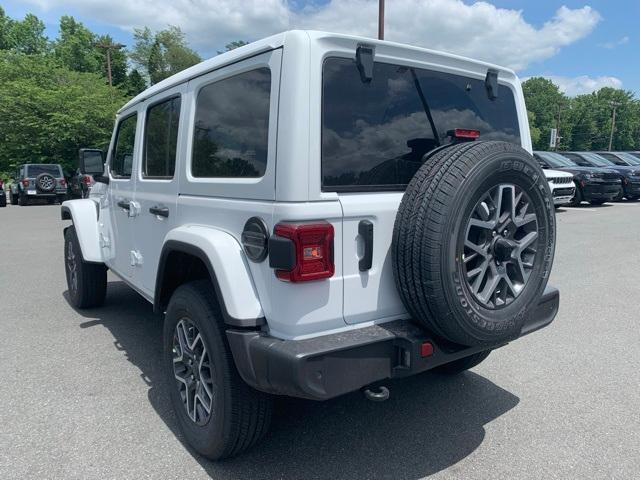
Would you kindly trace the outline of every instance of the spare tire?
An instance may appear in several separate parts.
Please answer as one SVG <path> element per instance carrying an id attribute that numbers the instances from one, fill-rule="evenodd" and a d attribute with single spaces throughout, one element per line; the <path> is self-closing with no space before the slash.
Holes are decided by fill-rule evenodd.
<path id="1" fill-rule="evenodd" d="M 36 178 L 35 183 L 38 190 L 44 193 L 48 193 L 52 192 L 55 188 L 56 182 L 55 178 L 51 175 L 47 173 L 40 173 Z"/>
<path id="2" fill-rule="evenodd" d="M 421 322 L 435 334 L 453 342 L 468 346 L 496 344 L 519 336 L 523 325 L 532 313 L 546 285 L 551 269 L 555 247 L 555 214 L 551 193 L 542 170 L 530 154 L 515 144 L 496 141 L 482 141 L 457 144 L 438 151 L 423 164 L 409 184 L 398 210 L 393 233 L 392 256 L 396 286 L 405 306 L 414 319 Z"/>

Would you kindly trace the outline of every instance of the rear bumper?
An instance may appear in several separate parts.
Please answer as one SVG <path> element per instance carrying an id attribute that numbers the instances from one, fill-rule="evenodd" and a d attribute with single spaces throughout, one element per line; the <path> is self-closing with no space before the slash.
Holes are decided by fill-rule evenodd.
<path id="1" fill-rule="evenodd" d="M 255 331 L 228 330 L 227 335 L 237 368 L 243 379 L 254 388 L 269 393 L 318 400 L 330 399 L 382 380 L 413 375 L 487 349 L 495 349 L 505 344 L 477 347 L 466 347 L 445 342 L 436 338 L 423 328 L 407 320 L 400 320 L 339 333 L 303 340 L 280 340 Z M 559 291 L 552 287 L 547 287 L 530 320 L 522 329 L 520 337 L 551 324 L 559 308 Z M 419 354 L 424 341 L 433 344 L 433 354 L 424 358 Z"/>

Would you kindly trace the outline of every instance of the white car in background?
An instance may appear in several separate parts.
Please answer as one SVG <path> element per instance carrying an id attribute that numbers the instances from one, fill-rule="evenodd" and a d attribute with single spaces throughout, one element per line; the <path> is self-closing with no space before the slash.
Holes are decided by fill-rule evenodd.
<path id="1" fill-rule="evenodd" d="M 575 194 L 575 186 L 572 173 L 556 170 L 545 169 L 544 172 L 552 194 L 555 206 L 561 206 L 569 203 Z"/>

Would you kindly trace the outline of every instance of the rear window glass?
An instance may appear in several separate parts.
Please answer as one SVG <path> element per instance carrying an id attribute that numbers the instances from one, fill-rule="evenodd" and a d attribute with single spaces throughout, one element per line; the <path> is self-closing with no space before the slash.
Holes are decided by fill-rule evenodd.
<path id="1" fill-rule="evenodd" d="M 324 62 L 323 75 L 322 122 L 322 165 L 323 187 L 325 191 L 387 189 L 404 189 L 421 164 L 422 156 L 439 145 L 450 142 L 447 132 L 456 128 L 478 129 L 483 140 L 501 140 L 520 144 L 519 126 L 513 92 L 507 87 L 500 84 L 498 99 L 488 99 L 483 79 L 474 79 L 456 75 L 390 64 L 375 62 L 372 82 L 363 84 L 354 59 L 330 58 Z"/>
<path id="2" fill-rule="evenodd" d="M 62 173 L 60 165 L 27 165 L 26 176 L 31 177 L 35 177 L 43 173 L 49 174 L 55 177 L 62 177 Z"/>

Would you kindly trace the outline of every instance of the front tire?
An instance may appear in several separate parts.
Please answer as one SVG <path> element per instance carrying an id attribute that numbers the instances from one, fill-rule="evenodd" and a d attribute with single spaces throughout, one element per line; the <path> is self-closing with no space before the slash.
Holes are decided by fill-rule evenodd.
<path id="1" fill-rule="evenodd" d="M 72 226 L 65 230 L 65 267 L 69 296 L 72 304 L 77 308 L 81 309 L 95 307 L 102 305 L 105 299 L 107 282 L 107 268 L 102 264 L 97 264 L 85 262 L 82 258 L 82 255 L 75 228 Z"/>
<path id="2" fill-rule="evenodd" d="M 591 205 L 598 206 L 602 205 L 607 201 L 600 199 L 596 199 L 598 200 L 592 200 L 589 202 Z"/>
<path id="3" fill-rule="evenodd" d="M 170 392 L 171 401 L 181 429 L 189 444 L 200 454 L 215 460 L 234 456 L 251 447 L 267 432 L 270 423 L 272 410 L 272 397 L 251 388 L 240 378 L 227 342 L 220 309 L 212 294 L 213 290 L 209 281 L 196 281 L 182 285 L 174 292 L 168 305 L 164 323 L 164 368 Z"/>

